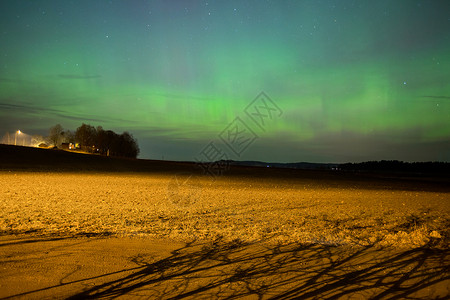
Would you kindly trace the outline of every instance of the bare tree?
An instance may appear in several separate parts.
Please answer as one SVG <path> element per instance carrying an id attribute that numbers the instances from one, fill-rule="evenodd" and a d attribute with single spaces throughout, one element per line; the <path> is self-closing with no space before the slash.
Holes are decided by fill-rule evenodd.
<path id="1" fill-rule="evenodd" d="M 63 127 L 59 124 L 57 124 L 50 128 L 49 133 L 49 141 L 55 146 L 59 146 L 60 143 L 62 139 L 63 131 Z"/>
<path id="2" fill-rule="evenodd" d="M 67 130 L 62 133 L 63 138 L 63 142 L 66 143 L 75 143 L 75 133 L 69 130 Z"/>
<path id="3" fill-rule="evenodd" d="M 33 135 L 31 138 L 31 145 L 36 147 L 43 143 L 45 144 L 46 143 L 46 139 L 43 136 L 39 135 Z"/>

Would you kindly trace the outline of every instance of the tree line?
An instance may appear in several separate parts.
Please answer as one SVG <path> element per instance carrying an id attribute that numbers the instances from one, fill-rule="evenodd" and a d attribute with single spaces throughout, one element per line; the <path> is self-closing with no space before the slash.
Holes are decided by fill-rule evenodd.
<path id="1" fill-rule="evenodd" d="M 339 166 L 342 170 L 355 171 L 383 171 L 394 172 L 417 173 L 430 173 L 445 174 L 449 174 L 450 170 L 450 163 L 442 162 L 406 162 L 395 160 L 384 160 L 380 161 L 372 161 L 357 163 L 346 163 Z"/>
<path id="2" fill-rule="evenodd" d="M 136 158 L 140 151 L 137 141 L 133 136 L 133 135 L 126 131 L 121 134 L 118 134 L 111 130 L 104 130 L 102 126 L 95 127 L 84 123 L 74 131 L 64 130 L 62 126 L 58 124 L 50 128 L 48 140 L 52 145 L 59 147 L 64 143 L 69 143 L 78 144 L 81 149 L 88 152 L 111 156 L 129 157 Z"/>

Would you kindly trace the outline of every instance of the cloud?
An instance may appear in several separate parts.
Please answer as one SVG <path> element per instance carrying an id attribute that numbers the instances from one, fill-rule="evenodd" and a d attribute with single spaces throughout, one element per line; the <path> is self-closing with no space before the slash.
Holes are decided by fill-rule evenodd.
<path id="1" fill-rule="evenodd" d="M 84 75 L 66 74 L 58 74 L 59 79 L 60 78 L 67 79 L 92 79 L 101 78 L 101 75 Z"/>
<path id="2" fill-rule="evenodd" d="M 112 117 L 104 118 L 98 118 L 95 116 L 91 116 L 87 115 L 83 116 L 65 111 L 56 109 L 42 107 L 30 105 L 4 103 L 8 100 L 10 102 L 14 100 L 8 99 L 0 99 L 0 109 L 5 111 L 8 110 L 14 112 L 9 115 L 13 115 L 17 113 L 24 115 L 24 113 L 33 114 L 38 114 L 42 115 L 44 114 L 56 116 L 61 118 L 73 120 L 78 121 L 82 121 L 87 122 L 87 121 L 104 123 L 111 122 L 116 122 L 128 124 L 136 124 L 137 122 L 133 120 L 126 120 L 118 118 L 110 118 Z M 8 119 L 10 116 L 3 116 L 3 118 Z"/>
<path id="3" fill-rule="evenodd" d="M 0 108 L 7 110 L 18 110 L 21 112 L 35 113 L 37 112 L 60 113 L 63 111 L 49 108 L 39 107 L 28 105 L 15 104 L 5 103 L 0 102 Z M 9 99 L 4 99 L 7 100 Z"/>

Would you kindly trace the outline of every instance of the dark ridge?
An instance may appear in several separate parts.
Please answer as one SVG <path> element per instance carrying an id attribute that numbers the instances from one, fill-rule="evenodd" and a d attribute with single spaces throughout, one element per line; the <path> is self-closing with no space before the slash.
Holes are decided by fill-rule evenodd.
<path id="1" fill-rule="evenodd" d="M 395 160 L 384 160 L 380 161 L 371 161 L 359 163 L 352 163 L 340 164 L 339 166 L 342 170 L 357 171 L 386 171 L 403 173 L 418 174 L 434 174 L 444 176 L 450 176 L 450 163 L 444 162 L 406 162 Z"/>
<path id="2" fill-rule="evenodd" d="M 184 174 L 190 174 L 206 176 L 210 176 L 214 179 L 225 179 L 229 177 L 238 177 L 244 180 L 251 178 L 274 183 L 278 180 L 284 182 L 299 181 L 332 187 L 346 187 L 353 188 L 360 187 L 378 189 L 392 189 L 425 190 L 450 192 L 450 178 L 443 176 L 425 176 L 398 174 L 382 172 L 364 172 L 323 169 L 305 169 L 280 167 L 273 165 L 269 167 L 263 164 L 259 165 L 222 164 L 225 168 L 221 175 L 212 176 L 205 172 L 204 166 L 194 162 L 182 162 L 109 157 L 99 155 L 79 153 L 55 149 L 44 149 L 0 144 L 0 171 L 7 172 L 81 172 L 116 172 L 129 173 L 133 172 L 154 173 L 163 175 Z"/>
<path id="3" fill-rule="evenodd" d="M 306 170 L 334 170 L 339 167 L 339 164 L 333 163 L 314 163 L 306 162 L 284 163 L 269 162 L 257 161 L 241 161 L 227 160 L 228 164 L 232 165 L 241 166 L 249 166 L 279 168 L 301 169 Z"/>
<path id="4" fill-rule="evenodd" d="M 169 172 L 186 171 L 190 169 L 194 169 L 194 164 L 190 163 L 135 159 L 129 158 L 109 157 L 92 154 L 73 152 L 57 149 L 45 149 L 30 147 L 7 145 L 0 144 L 0 170 L 9 171 L 37 171 L 80 172 L 88 171 L 105 172 Z"/>

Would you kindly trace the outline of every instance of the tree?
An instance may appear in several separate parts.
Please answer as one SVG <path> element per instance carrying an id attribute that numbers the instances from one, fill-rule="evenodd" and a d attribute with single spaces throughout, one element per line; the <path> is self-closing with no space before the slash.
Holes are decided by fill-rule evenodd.
<path id="1" fill-rule="evenodd" d="M 118 142 L 119 140 L 119 136 L 114 132 L 110 130 L 109 130 L 105 132 L 105 136 L 104 143 L 105 154 L 113 156 L 119 156 L 120 154 L 120 147 Z"/>
<path id="2" fill-rule="evenodd" d="M 97 126 L 96 133 L 96 146 L 99 150 L 100 154 L 105 154 L 107 153 L 106 136 L 106 131 L 103 130 L 102 126 Z"/>
<path id="3" fill-rule="evenodd" d="M 83 123 L 80 127 L 78 127 L 75 133 L 75 137 L 76 141 L 82 145 L 86 149 L 89 147 L 94 146 L 96 142 L 96 130 L 93 126 L 86 124 Z"/>
<path id="4" fill-rule="evenodd" d="M 72 131 L 68 130 L 67 130 L 62 133 L 63 137 L 63 142 L 66 143 L 75 143 L 75 135 Z"/>
<path id="5" fill-rule="evenodd" d="M 50 128 L 49 133 L 49 141 L 55 146 L 59 146 L 61 142 L 63 133 L 63 127 L 59 124 L 57 124 Z"/>
<path id="6" fill-rule="evenodd" d="M 43 136 L 39 135 L 33 135 L 31 138 L 31 145 L 36 147 L 40 145 L 41 144 L 46 143 L 46 140 Z"/>
<path id="7" fill-rule="evenodd" d="M 125 131 L 120 135 L 110 130 L 104 130 L 100 125 L 96 128 L 88 124 L 83 124 L 76 130 L 75 134 L 69 131 L 63 132 L 61 126 L 60 135 L 64 140 L 66 142 L 78 142 L 85 151 L 92 152 L 97 152 L 101 154 L 106 155 L 136 158 L 140 151 L 137 141 L 130 133 Z"/>
<path id="8" fill-rule="evenodd" d="M 131 134 L 127 132 L 123 132 L 120 136 L 120 151 L 122 155 L 122 156 L 136 158 L 140 151 L 137 142 Z"/>

